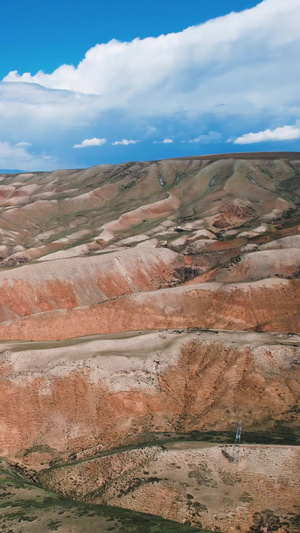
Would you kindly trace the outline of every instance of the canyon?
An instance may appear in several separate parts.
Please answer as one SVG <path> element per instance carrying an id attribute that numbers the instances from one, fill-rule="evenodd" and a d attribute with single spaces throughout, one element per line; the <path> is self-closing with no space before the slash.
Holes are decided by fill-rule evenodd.
<path id="1" fill-rule="evenodd" d="M 299 530 L 299 488 L 296 481 L 300 466 L 299 439 L 300 251 L 300 153 L 234 154 L 99 166 L 87 169 L 0 175 L 0 455 L 2 459 L 0 521 L 2 531 L 9 531 L 9 519 L 15 531 L 39 531 L 52 521 L 58 531 L 87 531 L 98 527 L 102 531 L 210 531 L 254 533 L 264 532 L 295 533 Z M 29 505 L 32 519 L 20 521 L 10 510 L 21 501 L 31 502 L 33 489 L 43 501 L 52 498 L 50 507 Z M 238 420 L 243 422 L 239 461 L 229 462 L 223 452 L 235 453 L 234 440 Z M 14 486 L 13 494 L 7 496 L 8 488 Z"/>

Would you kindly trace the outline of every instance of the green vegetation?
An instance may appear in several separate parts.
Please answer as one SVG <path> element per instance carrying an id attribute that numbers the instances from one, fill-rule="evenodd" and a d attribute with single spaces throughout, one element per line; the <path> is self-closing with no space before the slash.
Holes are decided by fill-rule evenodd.
<path id="1" fill-rule="evenodd" d="M 117 533 L 172 533 L 184 533 L 195 532 L 202 533 L 199 529 L 186 525 L 180 524 L 151 515 L 130 511 L 102 505 L 95 505 L 76 502 L 47 491 L 36 485 L 32 485 L 15 472 L 5 463 L 0 460 L 0 532 L 5 533 L 12 531 L 28 533 L 46 531 L 58 531 L 62 528 L 67 529 L 81 533 L 85 531 L 111 531 Z"/>
<path id="2" fill-rule="evenodd" d="M 141 449 L 156 446 L 160 446 L 164 447 L 164 444 L 175 442 L 193 441 L 203 442 L 209 444 L 213 443 L 218 444 L 231 444 L 234 442 L 235 428 L 231 431 L 208 431 L 204 432 L 198 431 L 193 431 L 189 433 L 171 432 L 152 433 L 139 435 L 139 441 L 89 456 L 83 459 L 76 459 L 64 464 L 59 465 L 56 459 L 49 463 L 55 468 L 82 463 L 98 458 L 136 449 Z M 279 445 L 300 445 L 300 434 L 293 431 L 290 427 L 286 427 L 282 424 L 278 422 L 274 428 L 268 432 L 254 431 L 243 431 L 242 440 L 242 444 L 256 444 Z"/>

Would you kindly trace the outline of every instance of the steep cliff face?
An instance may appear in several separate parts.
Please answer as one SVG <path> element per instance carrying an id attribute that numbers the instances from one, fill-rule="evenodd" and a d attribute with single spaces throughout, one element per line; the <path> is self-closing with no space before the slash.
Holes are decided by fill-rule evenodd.
<path id="1" fill-rule="evenodd" d="M 297 430 L 297 413 L 299 369 L 299 337 L 273 334 L 214 332 L 208 333 L 164 330 L 164 332 L 145 332 L 90 338 L 58 344 L 36 343 L 23 344 L 11 343 L 2 344 L 1 367 L 1 430 L 0 441 L 1 453 L 12 460 L 21 458 L 25 465 L 38 467 L 42 449 L 43 462 L 66 457 L 73 452 L 78 454 L 89 448 L 91 454 L 108 449 L 149 439 L 149 434 L 163 432 L 222 431 L 235 428 L 237 417 L 243 418 L 245 429 L 275 433 L 284 428 L 292 434 Z"/>
<path id="2" fill-rule="evenodd" d="M 116 456 L 116 448 L 193 436 L 225 439 L 229 430 L 232 442 L 237 420 L 242 419 L 245 431 L 258 438 L 293 444 L 297 443 L 299 423 L 299 403 L 300 261 L 300 154 L 243 155 L 99 166 L 90 169 L 0 176 L 0 395 L 0 455 L 27 468 L 40 471 L 40 479 L 49 487 L 75 497 L 159 514 L 165 517 L 214 530 L 255 532 L 273 520 L 273 531 L 294 531 L 295 498 L 289 495 L 294 485 L 280 479 L 280 468 L 271 481 L 255 470 L 255 458 L 263 465 L 264 449 L 244 451 L 250 461 L 216 471 L 206 496 L 197 492 L 189 469 L 180 480 L 169 473 L 185 462 L 196 462 L 199 475 L 223 458 L 217 446 L 208 452 L 159 448 L 154 459 L 154 448 L 146 445 L 144 470 L 152 472 L 149 480 L 140 470 L 111 493 L 95 479 L 103 474 L 103 453 L 112 453 L 123 469 L 130 460 L 128 455 Z M 267 515 L 267 502 L 258 500 L 259 483 L 272 493 L 281 511 L 274 517 Z M 294 449 L 284 448 L 285 467 L 291 474 L 298 460 Z M 277 460 L 277 448 L 266 452 L 266 463 Z M 77 474 L 73 486 L 62 473 Z M 289 515 L 289 530 L 284 530 L 284 515 Z M 77 462 L 90 462 L 86 472 Z M 96 476 L 91 490 L 91 467 Z M 224 481 L 234 467 L 230 483 Z M 234 510 L 227 520 L 232 501 Z M 284 485 L 285 497 L 278 494 Z M 219 512 L 212 502 L 220 502 Z"/>

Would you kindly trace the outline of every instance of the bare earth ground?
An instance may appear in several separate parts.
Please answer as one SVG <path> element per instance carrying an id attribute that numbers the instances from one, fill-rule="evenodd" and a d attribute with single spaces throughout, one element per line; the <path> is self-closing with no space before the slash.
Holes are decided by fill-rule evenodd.
<path id="1" fill-rule="evenodd" d="M 300 457 L 299 448 L 288 446 L 241 446 L 239 465 L 229 463 L 221 452 L 221 447 L 197 442 L 181 442 L 179 443 L 168 443 L 162 447 L 157 447 L 131 450 L 68 466 L 51 469 L 42 474 L 41 478 L 45 486 L 86 502 L 103 503 L 160 515 L 167 518 L 205 528 L 215 527 L 228 532 L 240 531 L 244 532 L 259 531 L 264 521 L 270 526 L 282 527 L 282 531 L 295 532 L 299 530 L 299 479 Z M 82 479 L 87 481 L 82 485 Z"/>
<path id="2" fill-rule="evenodd" d="M 6 484 L 9 476 L 26 476 L 26 488 L 14 485 L 13 496 L 2 492 L 0 512 L 1 531 L 79 531 L 101 530 L 122 531 L 185 531 L 192 525 L 226 533 L 298 532 L 297 505 L 299 493 L 295 478 L 299 467 L 299 355 L 300 313 L 300 153 L 265 153 L 216 156 L 102 166 L 85 169 L 0 176 L 0 454 L 6 462 L 1 471 Z M 106 504 L 157 515 L 182 523 L 145 522 L 115 514 L 110 517 L 93 504 Z M 242 420 L 245 443 L 239 464 L 227 463 L 217 443 L 232 443 L 238 419 Z M 36 490 L 44 498 L 43 488 L 32 485 L 34 479 L 48 488 L 83 502 L 75 504 L 52 493 L 50 507 L 35 508 L 30 495 Z M 34 516 L 25 521 L 10 511 L 22 499 L 18 512 L 22 514 L 28 498 Z"/>
<path id="3" fill-rule="evenodd" d="M 19 475 L 6 463 L 2 461 L 0 465 L 0 531 L 8 533 L 27 533 L 31 532 L 38 533 L 52 531 L 58 531 L 62 533 L 88 533 L 92 532 L 135 533 L 159 533 L 163 531 L 167 533 L 183 533 L 196 532 L 201 533 L 201 530 L 148 515 L 101 505 L 94 505 L 84 504 L 61 497 L 38 486 L 30 484 Z"/>

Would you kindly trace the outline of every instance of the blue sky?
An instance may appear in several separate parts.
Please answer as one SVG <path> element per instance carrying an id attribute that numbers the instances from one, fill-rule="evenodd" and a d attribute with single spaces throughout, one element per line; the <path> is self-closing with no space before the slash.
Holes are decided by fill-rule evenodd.
<path id="1" fill-rule="evenodd" d="M 146 160 L 191 155 L 242 151 L 299 150 L 300 128 L 300 36 L 299 31 L 300 19 L 299 0 L 265 0 L 261 2 L 242 0 L 201 0 L 119 1 L 79 0 L 45 3 L 35 0 L 9 2 L 5 0 L 1 9 L 0 28 L 1 53 L 0 80 L 0 168 L 18 168 L 26 170 L 43 170 L 63 167 L 74 168 L 106 163 L 118 163 L 130 160 Z"/>

